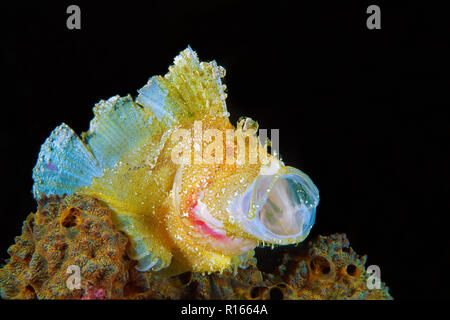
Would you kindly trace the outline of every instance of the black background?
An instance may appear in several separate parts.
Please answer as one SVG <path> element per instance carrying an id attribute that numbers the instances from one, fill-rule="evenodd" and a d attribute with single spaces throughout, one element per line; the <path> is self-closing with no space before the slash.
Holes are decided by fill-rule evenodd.
<path id="1" fill-rule="evenodd" d="M 40 146 L 56 126 L 64 121 L 78 133 L 87 130 L 95 102 L 116 95 L 135 94 L 152 75 L 164 74 L 176 55 L 190 44 L 203 61 L 215 60 L 227 70 L 228 106 L 233 124 L 242 115 L 258 120 L 261 128 L 279 128 L 281 153 L 285 163 L 305 171 L 318 186 L 321 196 L 316 222 L 310 236 L 345 232 L 357 254 L 368 254 L 368 264 L 380 265 L 382 279 L 391 289 L 391 294 L 397 299 L 449 298 L 450 259 L 448 238 L 449 190 L 448 184 L 449 88 L 449 46 L 448 19 L 443 8 L 428 4 L 397 3 L 321 2 L 314 5 L 295 6 L 291 3 L 240 2 L 236 1 L 195 3 L 129 2 L 94 4 L 62 1 L 57 4 L 32 2 L 13 6 L 2 11 L 2 74 L 8 82 L 2 100 L 1 152 L 2 178 L 1 209 L 0 258 L 7 259 L 6 250 L 20 233 L 22 220 L 37 207 L 31 195 L 32 173 Z M 380 4 L 382 15 L 382 30 L 366 29 L 366 9 L 369 4 Z M 81 7 L 81 30 L 68 30 L 66 9 L 72 3 Z M 279 249 L 273 253 L 266 249 L 257 253 L 264 258 L 279 258 Z"/>

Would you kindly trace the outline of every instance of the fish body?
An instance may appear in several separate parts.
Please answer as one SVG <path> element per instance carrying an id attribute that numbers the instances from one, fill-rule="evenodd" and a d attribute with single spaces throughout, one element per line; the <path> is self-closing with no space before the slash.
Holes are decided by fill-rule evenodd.
<path id="1" fill-rule="evenodd" d="M 45 195 L 59 195 L 77 193 L 95 197 L 107 204 L 114 212 L 114 223 L 130 238 L 129 257 L 137 261 L 136 268 L 141 271 L 151 270 L 172 274 L 190 270 L 201 272 L 221 271 L 242 264 L 251 256 L 254 248 L 261 244 L 287 244 L 301 242 L 306 238 L 315 221 L 315 211 L 319 201 L 318 190 L 308 176 L 299 170 L 287 166 L 275 156 L 267 153 L 267 144 L 260 141 L 256 133 L 257 123 L 247 118 L 240 121 L 235 128 L 230 122 L 225 102 L 226 94 L 222 80 L 226 72 L 213 61 L 208 63 L 199 61 L 196 53 L 189 47 L 177 56 L 165 77 L 154 75 L 140 91 L 136 99 L 116 96 L 96 104 L 89 130 L 79 137 L 65 123 L 56 128 L 42 146 L 33 173 L 33 193 L 36 200 Z"/>

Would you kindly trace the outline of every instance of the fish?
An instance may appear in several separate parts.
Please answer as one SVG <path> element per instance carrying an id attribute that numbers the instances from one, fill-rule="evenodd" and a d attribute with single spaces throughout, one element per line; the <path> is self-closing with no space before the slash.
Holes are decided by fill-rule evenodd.
<path id="1" fill-rule="evenodd" d="M 136 264 L 136 270 L 172 275 L 188 271 L 208 273 L 244 267 L 253 256 L 255 247 L 295 244 L 302 242 L 308 235 L 314 224 L 320 193 L 310 178 L 301 170 L 285 165 L 277 153 L 268 152 L 269 140 L 258 135 L 258 123 L 250 118 L 241 118 L 235 126 L 231 124 L 226 104 L 227 89 L 222 80 L 227 72 L 214 61 L 201 63 L 196 52 L 189 46 L 176 56 L 166 75 L 151 77 L 134 99 L 129 95 L 122 97 L 117 95 L 97 103 L 93 108 L 94 116 L 87 131 L 78 136 L 65 122 L 54 129 L 41 147 L 33 173 L 33 193 L 35 200 L 50 195 L 63 196 L 75 193 L 99 199 L 114 212 L 113 221 L 117 228 L 127 235 L 130 243 L 127 254 Z"/>

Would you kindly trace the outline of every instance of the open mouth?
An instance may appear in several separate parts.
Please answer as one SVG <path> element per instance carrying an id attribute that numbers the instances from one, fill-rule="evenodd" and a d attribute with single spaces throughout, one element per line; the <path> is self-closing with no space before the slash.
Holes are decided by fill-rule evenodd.
<path id="1" fill-rule="evenodd" d="M 302 241 L 309 233 L 315 221 L 315 213 L 319 200 L 318 190 L 309 177 L 301 171 L 291 167 L 282 167 L 276 173 L 267 175 L 260 175 L 242 198 L 241 203 L 241 211 L 247 213 L 244 219 L 247 231 L 254 236 L 266 242 L 284 244 Z"/>
<path id="2" fill-rule="evenodd" d="M 280 236 L 293 237 L 300 235 L 314 224 L 315 214 L 314 210 L 310 210 L 315 204 L 314 200 L 308 198 L 301 184 L 300 176 L 292 174 L 287 174 L 280 178 L 273 186 L 269 192 L 264 205 L 259 212 L 259 218 L 265 227 L 273 233 Z"/>

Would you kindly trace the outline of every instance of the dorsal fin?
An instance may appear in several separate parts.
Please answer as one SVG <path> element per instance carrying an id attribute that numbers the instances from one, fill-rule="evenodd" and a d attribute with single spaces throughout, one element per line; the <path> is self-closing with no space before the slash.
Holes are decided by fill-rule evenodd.
<path id="1" fill-rule="evenodd" d="M 209 62 L 199 62 L 197 55 L 189 46 L 174 59 L 174 65 L 169 67 L 169 71 L 164 77 L 158 76 L 152 77 L 149 81 L 139 92 L 136 103 L 150 109 L 160 120 L 164 119 L 181 122 L 199 120 L 207 116 L 228 118 L 229 114 L 226 107 L 226 86 L 222 84 L 221 78 L 225 77 L 225 69 L 217 65 L 215 61 Z"/>
<path id="2" fill-rule="evenodd" d="M 48 195 L 52 194 L 61 196 L 64 194 L 71 194 L 79 187 L 90 183 L 94 177 L 99 177 L 102 173 L 102 169 L 89 150 L 70 127 L 63 123 L 54 130 L 41 147 L 37 162 L 32 175 L 34 181 L 33 192 L 35 199 L 39 199 L 44 193 Z"/>
<path id="3" fill-rule="evenodd" d="M 54 130 L 42 147 L 33 174 L 34 183 L 33 192 L 35 198 L 39 198 L 43 193 L 59 195 L 72 193 L 79 187 L 90 184 L 92 178 L 100 176 L 103 169 L 113 167 L 122 156 L 150 137 L 152 133 L 152 125 L 164 126 L 169 129 L 174 123 L 181 123 L 201 119 L 206 116 L 228 117 L 225 100 L 226 96 L 221 80 L 225 73 L 224 69 L 218 66 L 215 61 L 207 63 L 199 61 L 196 53 L 189 46 L 174 59 L 174 65 L 169 67 L 169 71 L 164 77 L 158 76 L 152 77 L 140 91 L 135 104 L 130 96 L 124 97 L 115 96 L 105 101 L 100 101 L 94 108 L 94 117 L 87 132 L 82 135 L 85 145 L 72 130 L 64 124 Z"/>
<path id="4" fill-rule="evenodd" d="M 151 132 L 149 117 L 144 115 L 140 107 L 135 104 L 130 96 L 122 98 L 118 96 L 114 96 L 106 101 L 101 101 L 95 105 L 94 110 L 95 118 L 91 121 L 89 130 L 83 136 L 85 141 L 92 152 L 95 158 L 103 169 L 113 167 L 122 156 L 129 152 L 144 140 L 150 136 Z"/>
<path id="5" fill-rule="evenodd" d="M 34 182 L 33 193 L 35 198 L 39 199 L 43 193 L 56 195 L 71 194 L 81 187 L 90 185 L 93 178 L 101 176 L 104 169 L 113 167 L 123 155 L 127 153 L 152 134 L 148 123 L 148 119 L 140 109 L 140 107 L 135 105 L 130 96 L 122 98 L 115 96 L 106 101 L 100 101 L 94 108 L 95 118 L 91 121 L 90 130 L 82 135 L 85 143 L 79 138 L 71 128 L 64 124 L 56 128 L 42 146 L 39 154 L 37 163 L 33 171 L 33 178 Z"/>

